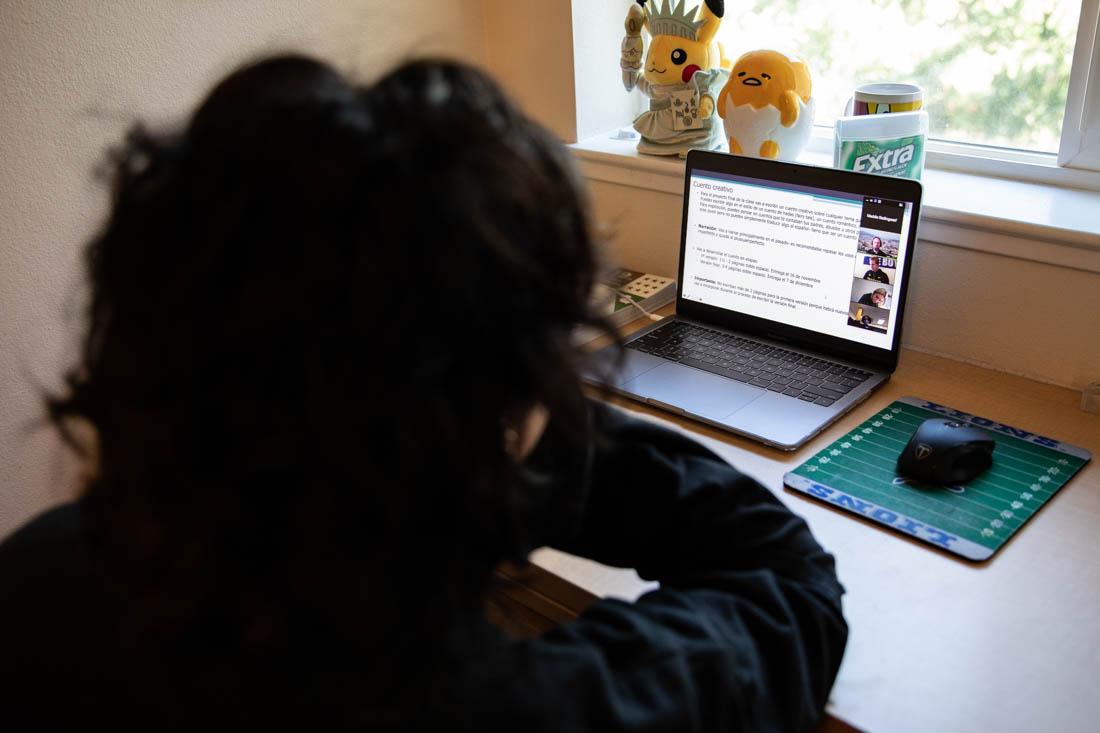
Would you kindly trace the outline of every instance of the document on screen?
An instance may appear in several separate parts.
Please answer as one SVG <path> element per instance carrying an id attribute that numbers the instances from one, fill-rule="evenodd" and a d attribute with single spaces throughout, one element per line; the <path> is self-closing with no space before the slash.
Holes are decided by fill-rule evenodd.
<path id="1" fill-rule="evenodd" d="M 897 280 L 904 242 L 902 232 L 908 231 L 908 204 L 867 198 L 860 195 L 709 173 L 691 176 L 685 240 L 683 298 L 754 316 L 888 349 L 895 325 L 889 308 L 893 285 L 886 282 L 892 275 Z"/>

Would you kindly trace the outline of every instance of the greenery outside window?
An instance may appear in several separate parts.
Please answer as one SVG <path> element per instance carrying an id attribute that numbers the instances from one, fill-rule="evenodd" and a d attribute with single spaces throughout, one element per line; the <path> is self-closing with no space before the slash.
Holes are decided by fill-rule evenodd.
<path id="1" fill-rule="evenodd" d="M 843 111 L 853 87 L 858 83 L 884 81 L 916 82 L 925 90 L 931 137 L 948 141 L 1048 153 L 1057 153 L 1065 110 L 1080 3 L 1037 0 L 847 0 L 841 5 L 803 0 L 754 0 L 740 13 L 732 13 L 723 27 L 724 41 L 734 56 L 749 46 L 789 48 L 808 60 L 814 73 L 819 124 L 830 126 Z"/>

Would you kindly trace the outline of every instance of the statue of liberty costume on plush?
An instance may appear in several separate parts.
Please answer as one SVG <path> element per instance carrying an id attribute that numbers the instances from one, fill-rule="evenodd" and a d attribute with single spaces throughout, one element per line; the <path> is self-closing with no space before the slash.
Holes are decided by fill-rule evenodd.
<path id="1" fill-rule="evenodd" d="M 722 124 L 715 114 L 715 101 L 728 76 L 729 62 L 723 58 L 721 46 L 714 39 L 724 14 L 724 0 L 705 0 L 703 6 L 684 11 L 685 0 L 678 0 L 675 6 L 668 0 L 659 7 L 650 8 L 645 0 L 640 0 L 629 9 L 621 58 L 624 85 L 629 92 L 636 87 L 650 99 L 649 109 L 634 120 L 634 129 L 642 136 L 637 147 L 643 153 L 686 156 L 687 151 L 694 148 L 716 149 L 725 141 Z M 641 32 L 643 28 L 649 31 L 651 38 L 642 73 L 638 74 L 642 43 Z"/>

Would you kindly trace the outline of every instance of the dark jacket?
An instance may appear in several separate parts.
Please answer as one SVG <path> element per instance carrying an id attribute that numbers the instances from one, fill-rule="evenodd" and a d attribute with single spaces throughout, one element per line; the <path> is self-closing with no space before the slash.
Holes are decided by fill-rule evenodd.
<path id="1" fill-rule="evenodd" d="M 605 440 L 592 451 L 583 488 L 546 523 L 547 540 L 559 549 L 615 566 L 636 568 L 641 577 L 658 581 L 661 587 L 632 603 L 605 598 L 576 620 L 532 641 L 508 641 L 487 626 L 470 631 L 459 665 L 441 689 L 418 689 L 413 679 L 410 698 L 424 702 L 382 722 L 369 713 L 354 714 L 355 686 L 342 683 L 332 667 L 311 662 L 319 686 L 352 702 L 339 711 L 321 705 L 304 715 L 320 730 L 402 728 L 427 723 L 459 730 L 578 731 L 810 730 L 817 724 L 838 669 L 847 635 L 833 559 L 816 543 L 803 520 L 788 511 L 772 493 L 684 435 L 606 408 L 595 409 Z M 174 662 L 119 651 L 109 630 L 117 619 L 89 570 L 79 501 L 45 512 L 0 544 L 0 631 L 3 635 L 5 720 L 45 728 L 58 721 L 87 727 L 101 718 L 125 728 L 130 720 L 158 730 L 205 722 L 209 727 L 297 722 L 302 711 L 288 712 L 295 691 L 279 689 L 265 676 L 219 675 L 218 660 L 173 676 Z M 260 714 L 288 706 L 287 716 Z"/>
<path id="2" fill-rule="evenodd" d="M 890 284 L 889 276 L 882 269 L 876 270 L 868 269 L 864 274 L 863 279 L 877 281 L 886 284 Z"/>

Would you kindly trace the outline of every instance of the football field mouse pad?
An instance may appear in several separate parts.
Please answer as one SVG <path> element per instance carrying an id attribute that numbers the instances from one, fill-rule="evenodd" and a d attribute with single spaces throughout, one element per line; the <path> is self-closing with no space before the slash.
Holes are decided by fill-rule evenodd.
<path id="1" fill-rule="evenodd" d="M 906 397 L 892 403 L 785 475 L 787 487 L 976 562 L 989 558 L 1092 458 L 1088 451 L 1028 431 L 917 398 Z M 995 441 L 992 467 L 965 484 L 943 486 L 922 483 L 898 475 L 896 461 L 919 425 L 929 418 L 946 418 L 981 429 Z"/>

